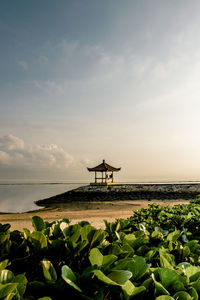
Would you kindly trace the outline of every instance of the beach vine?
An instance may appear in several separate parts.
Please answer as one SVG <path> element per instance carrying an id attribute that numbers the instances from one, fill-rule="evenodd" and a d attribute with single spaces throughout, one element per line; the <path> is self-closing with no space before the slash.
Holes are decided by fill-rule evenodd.
<path id="1" fill-rule="evenodd" d="M 25 228 L 21 231 L 12 231 L 9 224 L 0 224 L 0 299 L 38 299 L 42 300 L 57 299 L 90 299 L 98 300 L 121 299 L 147 299 L 168 300 L 172 299 L 185 300 L 199 300 L 200 291 L 200 197 L 188 204 L 163 207 L 157 204 L 150 204 L 147 210 L 143 208 L 133 212 L 133 216 L 127 219 L 117 219 L 113 222 L 105 222 L 105 229 L 97 229 L 88 222 L 83 221 L 71 226 L 70 220 L 66 219 L 48 222 L 35 215 L 32 219 L 33 232 Z"/>

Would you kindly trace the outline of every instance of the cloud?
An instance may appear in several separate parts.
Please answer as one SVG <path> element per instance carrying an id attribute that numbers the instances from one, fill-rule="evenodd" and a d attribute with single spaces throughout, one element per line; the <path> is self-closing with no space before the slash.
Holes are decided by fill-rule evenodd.
<path id="1" fill-rule="evenodd" d="M 28 63 L 26 61 L 22 60 L 17 62 L 19 63 L 18 64 L 25 70 L 29 69 L 28 68 Z"/>
<path id="2" fill-rule="evenodd" d="M 0 166 L 1 164 L 5 165 L 9 165 L 10 161 L 10 155 L 7 153 L 3 151 L 0 151 Z"/>
<path id="3" fill-rule="evenodd" d="M 24 149 L 24 141 L 21 139 L 15 136 L 11 135 L 5 135 L 7 136 L 0 137 L 0 150 L 5 151 L 7 151 L 20 150 Z"/>
<path id="4" fill-rule="evenodd" d="M 8 135 L 0 138 L 0 165 L 10 169 L 15 168 L 19 169 L 36 170 L 50 170 L 48 169 L 57 170 L 64 170 L 69 167 L 73 160 L 72 156 L 67 153 L 64 149 L 54 144 L 48 145 L 35 145 L 37 146 L 30 145 L 26 145 L 23 140 L 15 136 L 11 135 Z"/>

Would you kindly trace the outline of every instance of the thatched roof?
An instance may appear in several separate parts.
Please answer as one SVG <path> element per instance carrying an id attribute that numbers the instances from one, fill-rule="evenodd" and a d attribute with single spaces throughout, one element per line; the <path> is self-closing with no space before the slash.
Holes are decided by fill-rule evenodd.
<path id="1" fill-rule="evenodd" d="M 89 172 L 93 172 L 91 171 L 95 172 L 95 171 L 99 172 L 110 171 L 114 172 L 115 171 L 119 171 L 122 169 L 120 168 L 116 168 L 111 166 L 105 162 L 105 160 L 103 160 L 103 162 L 99 165 L 95 167 L 91 168 L 87 168 Z"/>

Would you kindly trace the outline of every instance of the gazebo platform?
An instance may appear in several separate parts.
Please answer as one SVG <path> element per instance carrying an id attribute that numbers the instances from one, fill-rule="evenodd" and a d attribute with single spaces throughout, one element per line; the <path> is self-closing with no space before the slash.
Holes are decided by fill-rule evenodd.
<path id="1" fill-rule="evenodd" d="M 94 183 L 96 182 L 91 182 L 90 185 L 95 186 L 104 186 L 113 185 L 117 185 L 120 183 L 114 182 L 98 182 Z"/>

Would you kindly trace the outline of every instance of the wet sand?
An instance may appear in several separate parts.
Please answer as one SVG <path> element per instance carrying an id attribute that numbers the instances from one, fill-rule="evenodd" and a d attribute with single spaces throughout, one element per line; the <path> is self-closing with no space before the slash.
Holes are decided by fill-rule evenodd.
<path id="1" fill-rule="evenodd" d="M 4 213 L 0 214 L 0 223 L 4 224 L 7 223 L 11 224 L 11 230 L 23 230 L 23 228 L 27 228 L 32 230 L 32 217 L 37 215 L 47 221 L 52 221 L 67 218 L 71 220 L 71 224 L 73 224 L 84 220 L 90 222 L 94 226 L 98 228 L 103 228 L 105 219 L 110 222 L 116 219 L 122 218 L 126 219 L 133 215 L 133 211 L 142 208 L 147 208 L 149 204 L 156 203 L 167 206 L 165 205 L 173 206 L 179 204 L 186 204 L 190 202 L 186 200 L 176 200 L 164 201 L 158 200 L 153 201 L 142 200 L 134 201 L 126 200 L 122 201 L 108 202 L 76 202 L 71 203 L 63 204 L 56 208 L 40 209 L 28 212 L 22 213 Z"/>

